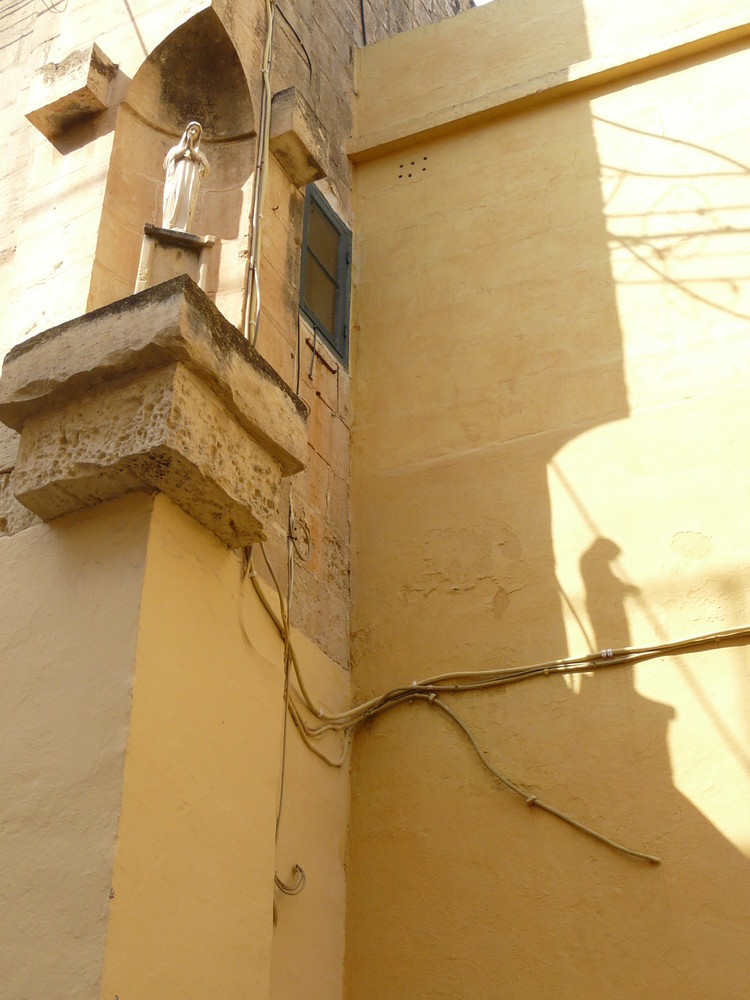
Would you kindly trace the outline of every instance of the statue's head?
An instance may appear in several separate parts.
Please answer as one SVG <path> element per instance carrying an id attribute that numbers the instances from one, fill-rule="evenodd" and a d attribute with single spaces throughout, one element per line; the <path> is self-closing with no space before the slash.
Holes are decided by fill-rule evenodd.
<path id="1" fill-rule="evenodd" d="M 190 147 L 190 148 L 194 148 L 199 144 L 202 133 L 202 126 L 197 122 L 194 121 L 189 123 L 185 130 L 183 138 Z"/>

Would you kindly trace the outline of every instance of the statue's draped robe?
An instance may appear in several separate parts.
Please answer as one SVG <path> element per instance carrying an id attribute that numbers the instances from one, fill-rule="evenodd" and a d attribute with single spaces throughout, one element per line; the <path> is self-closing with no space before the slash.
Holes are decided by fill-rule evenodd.
<path id="1" fill-rule="evenodd" d="M 195 206 L 201 176 L 205 169 L 199 155 L 196 159 L 187 159 L 177 153 L 178 147 L 168 153 L 163 206 L 163 219 L 162 224 L 164 228 L 186 231 L 190 223 Z"/>

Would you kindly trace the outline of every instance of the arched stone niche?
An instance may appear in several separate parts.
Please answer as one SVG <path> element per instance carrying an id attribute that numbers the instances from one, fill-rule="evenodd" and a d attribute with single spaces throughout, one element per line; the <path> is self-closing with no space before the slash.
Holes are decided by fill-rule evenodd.
<path id="1" fill-rule="evenodd" d="M 206 290 L 229 319 L 237 323 L 240 315 L 252 176 L 255 150 L 255 117 L 245 74 L 232 42 L 215 10 L 208 8 L 186 21 L 155 48 L 138 70 L 119 109 L 87 306 L 90 311 L 133 293 L 145 223 L 160 225 L 164 178 L 163 161 L 168 149 L 177 142 L 189 120 L 198 120 L 204 128 L 201 148 L 209 160 L 211 171 L 202 184 L 191 229 L 199 235 L 213 235 L 217 241 L 210 253 Z"/>

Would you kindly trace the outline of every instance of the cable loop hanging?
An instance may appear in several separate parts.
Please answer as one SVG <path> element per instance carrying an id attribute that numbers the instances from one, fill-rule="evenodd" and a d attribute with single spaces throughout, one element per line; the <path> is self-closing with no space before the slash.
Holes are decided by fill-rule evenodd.
<path id="1" fill-rule="evenodd" d="M 303 516 L 298 517 L 293 517 L 290 524 L 290 537 L 296 556 L 303 562 L 309 562 L 312 556 L 312 537 L 310 528 Z"/>
<path id="2" fill-rule="evenodd" d="M 295 864 L 292 869 L 294 878 L 292 882 L 288 884 L 281 880 L 277 874 L 274 875 L 274 881 L 277 888 L 283 893 L 290 896 L 295 896 L 302 892 L 306 884 L 306 875 L 301 865 Z"/>

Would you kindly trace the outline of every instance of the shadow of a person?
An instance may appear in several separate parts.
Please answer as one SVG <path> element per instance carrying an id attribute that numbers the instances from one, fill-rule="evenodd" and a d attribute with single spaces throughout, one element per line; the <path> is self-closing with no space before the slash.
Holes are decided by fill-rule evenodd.
<path id="1" fill-rule="evenodd" d="M 589 788 L 587 804 L 595 818 L 597 796 L 605 796 L 607 825 L 625 841 L 643 843 L 663 861 L 654 878 L 633 882 L 631 891 L 612 897 L 604 884 L 592 879 L 588 891 L 601 895 L 601 904 L 622 927 L 624 936 L 617 947 L 633 948 L 633 981 L 613 983 L 613 996 L 645 996 L 646 987 L 638 986 L 641 947 L 653 951 L 655 929 L 661 926 L 666 950 L 672 955 L 672 965 L 661 983 L 651 982 L 652 996 L 711 997 L 712 970 L 718 962 L 737 966 L 744 951 L 750 893 L 747 858 L 715 828 L 699 809 L 675 787 L 668 743 L 668 727 L 677 714 L 671 705 L 649 699 L 636 692 L 631 665 L 600 670 L 583 677 L 579 696 L 573 699 L 573 725 L 585 752 L 566 764 L 566 777 L 579 789 Z M 582 554 L 579 564 L 586 592 L 586 608 L 599 649 L 617 649 L 631 644 L 625 598 L 641 593 L 638 588 L 623 581 L 612 566 L 622 551 L 613 540 L 600 537 Z M 603 959 L 609 945 L 605 935 L 600 943 Z M 698 912 L 704 915 L 700 922 L 688 917 Z M 591 780 L 592 768 L 596 770 L 596 781 Z"/>
<path id="2" fill-rule="evenodd" d="M 580 559 L 579 564 L 586 591 L 586 609 L 599 649 L 629 646 L 630 634 L 624 600 L 627 596 L 634 596 L 640 593 L 639 587 L 624 582 L 614 571 L 612 565 L 621 554 L 619 546 L 611 539 L 598 537 Z"/>

